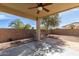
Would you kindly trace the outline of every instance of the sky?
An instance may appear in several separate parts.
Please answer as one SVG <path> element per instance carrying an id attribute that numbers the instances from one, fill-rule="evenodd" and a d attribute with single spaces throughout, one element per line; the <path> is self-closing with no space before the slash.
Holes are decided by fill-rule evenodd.
<path id="1" fill-rule="evenodd" d="M 73 8 L 75 9 L 68 10 L 60 13 L 59 18 L 60 16 L 60 22 L 61 20 L 59 27 L 61 27 L 74 22 L 79 22 L 79 8 Z"/>
<path id="2" fill-rule="evenodd" d="M 22 17 L 10 14 L 6 13 L 0 12 L 0 28 L 9 28 L 9 24 L 13 21 L 17 19 L 19 19 L 25 24 L 29 24 L 33 27 L 36 27 L 35 24 L 36 26 L 36 22 L 34 20 Z"/>
<path id="3" fill-rule="evenodd" d="M 35 21 L 31 19 L 25 18 L 18 16 L 6 13 L 2 12 L 0 12 L 0 28 L 10 28 L 8 27 L 11 22 L 17 19 L 21 19 L 21 21 L 25 24 L 29 24 L 33 27 L 35 28 L 36 26 L 36 22 Z M 74 22 L 79 22 L 79 8 L 74 8 L 76 9 L 73 9 L 59 13 L 60 20 L 59 18 L 60 21 L 60 26 L 59 24 L 60 29 L 61 27 Z"/>

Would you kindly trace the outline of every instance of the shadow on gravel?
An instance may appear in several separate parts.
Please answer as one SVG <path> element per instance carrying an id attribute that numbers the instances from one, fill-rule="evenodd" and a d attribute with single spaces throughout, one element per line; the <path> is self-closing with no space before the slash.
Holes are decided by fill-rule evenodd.
<path id="1" fill-rule="evenodd" d="M 65 44 L 62 40 L 57 38 L 58 37 L 52 37 L 54 36 L 45 38 L 39 42 L 40 41 L 33 41 L 26 44 L 23 43 L 25 42 L 16 41 L 18 42 L 14 42 L 11 44 L 16 45 L 18 45 L 23 44 L 23 45 L 15 47 L 11 49 L 7 49 L 1 52 L 0 51 L 0 56 L 19 56 L 17 55 L 24 56 L 45 56 L 49 53 L 53 54 L 52 55 L 57 52 L 57 53 L 61 53 L 65 50 L 62 48 Z"/>
<path id="2" fill-rule="evenodd" d="M 61 40 L 56 37 L 52 37 L 54 36 L 43 39 L 41 42 L 37 42 L 36 48 L 34 52 L 34 53 L 31 54 L 31 56 L 46 56 L 48 52 L 49 53 L 53 54 L 57 52 L 60 53 L 61 53 L 65 50 L 61 47 L 65 45 L 65 43 Z"/>

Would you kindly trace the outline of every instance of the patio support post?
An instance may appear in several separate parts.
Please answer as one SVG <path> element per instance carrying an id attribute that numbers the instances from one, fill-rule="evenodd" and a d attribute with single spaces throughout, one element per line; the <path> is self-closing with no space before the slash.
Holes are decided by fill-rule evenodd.
<path id="1" fill-rule="evenodd" d="M 37 19 L 36 22 L 36 38 L 39 42 L 40 41 L 40 37 L 41 31 L 40 29 L 41 19 Z"/>

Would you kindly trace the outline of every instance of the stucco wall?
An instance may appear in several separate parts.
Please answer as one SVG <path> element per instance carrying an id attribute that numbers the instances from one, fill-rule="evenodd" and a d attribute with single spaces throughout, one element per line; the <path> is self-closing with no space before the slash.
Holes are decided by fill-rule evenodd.
<path id="1" fill-rule="evenodd" d="M 65 35 L 78 36 L 79 36 L 79 29 L 54 29 L 56 30 L 51 30 L 50 33 L 53 34 Z"/>
<path id="2" fill-rule="evenodd" d="M 16 40 L 21 39 L 28 38 L 32 37 L 32 33 L 33 35 L 34 30 L 24 30 L 18 29 L 20 30 L 16 29 L 0 29 L 0 42 L 5 42 L 11 40 Z"/>
<path id="3" fill-rule="evenodd" d="M 14 29 L 0 29 L 0 44 L 2 42 L 6 42 L 10 40 L 8 39 L 12 39 L 13 41 L 16 40 L 28 38 L 32 38 L 34 33 L 34 36 L 36 34 L 35 30 L 28 30 Z M 79 36 L 79 29 L 57 29 L 49 31 L 51 34 L 66 35 L 68 35 Z M 47 32 L 45 30 L 41 30 L 41 35 L 45 34 Z"/>

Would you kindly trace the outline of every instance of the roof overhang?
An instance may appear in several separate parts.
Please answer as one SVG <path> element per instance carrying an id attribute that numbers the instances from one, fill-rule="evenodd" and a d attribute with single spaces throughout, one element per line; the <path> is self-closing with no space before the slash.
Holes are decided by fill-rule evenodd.
<path id="1" fill-rule="evenodd" d="M 52 5 L 46 6 L 44 7 L 50 10 L 50 12 L 46 13 L 48 12 L 42 11 L 38 14 L 36 13 L 37 11 L 37 9 L 27 9 L 30 7 L 36 6 L 36 4 L 34 3 L 1 3 L 0 6 L 0 11 L 5 12 L 16 15 L 21 16 L 27 18 L 34 19 L 35 21 L 37 17 L 40 18 L 44 17 L 45 16 L 50 15 L 61 12 L 74 8 L 79 7 L 79 3 L 53 3 Z"/>

